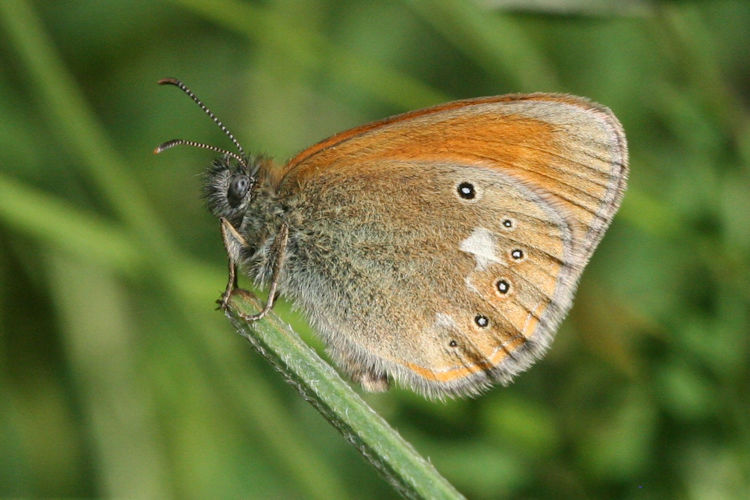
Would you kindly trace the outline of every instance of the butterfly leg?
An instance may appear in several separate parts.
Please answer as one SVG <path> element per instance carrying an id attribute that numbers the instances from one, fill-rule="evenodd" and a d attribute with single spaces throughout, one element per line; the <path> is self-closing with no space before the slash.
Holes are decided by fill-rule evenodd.
<path id="1" fill-rule="evenodd" d="M 228 264 L 229 271 L 228 276 L 228 281 L 225 290 L 222 294 L 220 298 L 217 302 L 220 309 L 225 310 L 228 308 L 228 302 L 231 295 L 234 290 L 238 289 L 237 272 L 237 266 L 235 262 L 230 258 Z"/>
<path id="2" fill-rule="evenodd" d="M 237 279 L 237 264 L 240 259 L 240 250 L 247 245 L 245 240 L 227 220 L 222 218 L 221 223 L 222 234 L 229 261 L 229 274 L 226 288 L 218 302 L 221 309 L 226 310 L 229 306 L 229 300 L 234 290 L 238 288 Z M 283 223 L 275 239 L 270 253 L 275 258 L 268 299 L 262 310 L 253 315 L 238 313 L 241 318 L 247 321 L 256 321 L 261 319 L 271 310 L 278 295 L 277 291 L 280 274 L 285 259 L 288 236 L 288 227 Z"/>
<path id="3" fill-rule="evenodd" d="M 238 288 L 238 263 L 241 248 L 247 245 L 246 241 L 226 219 L 221 218 L 221 229 L 223 241 L 228 258 L 228 279 L 226 287 L 220 299 L 217 301 L 221 310 L 227 310 L 229 300 L 234 289 Z"/>
<path id="4" fill-rule="evenodd" d="M 253 315 L 239 314 L 240 317 L 247 321 L 256 321 L 262 319 L 272 308 L 278 295 L 277 291 L 280 273 L 284 263 L 288 238 L 288 227 L 286 223 L 283 223 L 273 243 L 271 254 L 275 258 L 271 282 L 267 302 L 261 311 Z"/>

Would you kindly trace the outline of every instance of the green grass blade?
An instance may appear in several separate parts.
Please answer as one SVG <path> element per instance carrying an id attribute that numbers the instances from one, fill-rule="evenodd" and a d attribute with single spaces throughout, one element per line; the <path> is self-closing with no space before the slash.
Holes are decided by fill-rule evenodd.
<path id="1" fill-rule="evenodd" d="M 237 316 L 237 310 L 249 315 L 259 310 L 259 302 L 247 293 L 235 293 L 232 298 L 232 309 L 228 315 L 237 332 L 251 343 L 256 350 L 284 375 L 288 382 L 330 422 L 379 472 L 400 493 L 408 498 L 453 499 L 463 497 L 437 470 L 362 400 L 360 396 L 287 325 L 272 313 L 262 321 L 249 323 Z"/>

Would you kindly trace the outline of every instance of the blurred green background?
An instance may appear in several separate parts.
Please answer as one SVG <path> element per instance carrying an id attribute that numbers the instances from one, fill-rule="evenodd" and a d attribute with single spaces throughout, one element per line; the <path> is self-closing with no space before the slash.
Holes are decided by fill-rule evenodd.
<path id="1" fill-rule="evenodd" d="M 157 79 L 171 75 L 185 80 L 229 126 L 247 148 L 283 159 L 328 135 L 371 120 L 451 99 L 515 92 L 548 91 L 582 94 L 611 107 L 624 124 L 631 148 L 631 181 L 622 209 L 582 279 L 577 301 L 548 356 L 508 388 L 499 387 L 476 399 L 432 403 L 402 389 L 364 397 L 461 491 L 471 498 L 740 498 L 750 490 L 750 377 L 748 372 L 750 315 L 750 2 L 449 1 L 218 1 L 0 2 L 0 496 L 164 497 L 388 498 L 395 494 L 346 442 L 234 333 L 213 304 L 225 284 L 225 257 L 217 225 L 200 201 L 200 175 L 213 154 L 183 147 L 157 157 L 150 153 L 157 143 L 178 136 L 226 146 L 230 143 L 179 90 L 156 86 Z M 320 344 L 284 304 L 278 308 L 316 348 Z"/>

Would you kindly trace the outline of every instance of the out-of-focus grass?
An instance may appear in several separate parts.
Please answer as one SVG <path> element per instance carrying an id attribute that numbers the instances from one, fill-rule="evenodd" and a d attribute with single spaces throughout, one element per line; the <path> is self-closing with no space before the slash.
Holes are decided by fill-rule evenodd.
<path id="1" fill-rule="evenodd" d="M 187 81 L 251 149 L 284 158 L 327 135 L 376 118 L 452 98 L 541 90 L 586 95 L 611 107 L 625 125 L 631 148 L 631 183 L 621 211 L 584 276 L 576 303 L 548 357 L 510 386 L 470 401 L 430 402 L 403 391 L 364 396 L 468 497 L 739 497 L 750 488 L 750 430 L 748 421 L 750 302 L 750 124 L 748 117 L 748 59 L 750 7 L 743 1 L 632 3 L 633 10 L 607 10 L 598 2 L 538 2 L 522 11 L 507 2 L 410 1 L 406 2 L 185 2 L 0 2 L 0 430 L 0 496 L 143 496 L 374 497 L 394 494 L 339 436 L 236 337 L 212 303 L 223 287 L 225 263 L 217 225 L 201 206 L 199 173 L 211 156 L 186 149 L 155 158 L 149 153 L 158 142 L 177 136 L 221 144 L 226 140 L 185 97 L 154 85 L 158 77 L 175 76 Z M 319 345 L 301 321 L 281 308 L 309 341 Z"/>

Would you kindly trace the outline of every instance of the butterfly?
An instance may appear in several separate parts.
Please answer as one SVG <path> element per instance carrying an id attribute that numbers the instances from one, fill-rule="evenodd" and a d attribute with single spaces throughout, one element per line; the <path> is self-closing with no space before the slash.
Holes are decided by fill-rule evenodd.
<path id="1" fill-rule="evenodd" d="M 259 320 L 270 310 L 279 293 L 300 309 L 323 338 L 334 363 L 367 391 L 385 391 L 393 380 L 429 397 L 476 395 L 496 382 L 505 384 L 540 358 L 549 348 L 557 328 L 571 306 L 579 278 L 622 201 L 628 174 L 627 142 L 621 125 L 610 109 L 581 97 L 559 94 L 519 94 L 461 100 L 398 115 L 345 131 L 311 146 L 281 166 L 264 157 L 249 155 L 215 115 L 178 79 L 166 79 L 159 82 L 177 86 L 199 104 L 235 144 L 238 153 L 181 138 L 161 144 L 157 153 L 178 145 L 192 145 L 221 153 L 206 173 L 205 196 L 210 211 L 219 218 L 230 263 L 229 280 L 220 304 L 226 308 L 241 269 L 258 285 L 271 287 L 266 307 L 246 320 Z"/>

